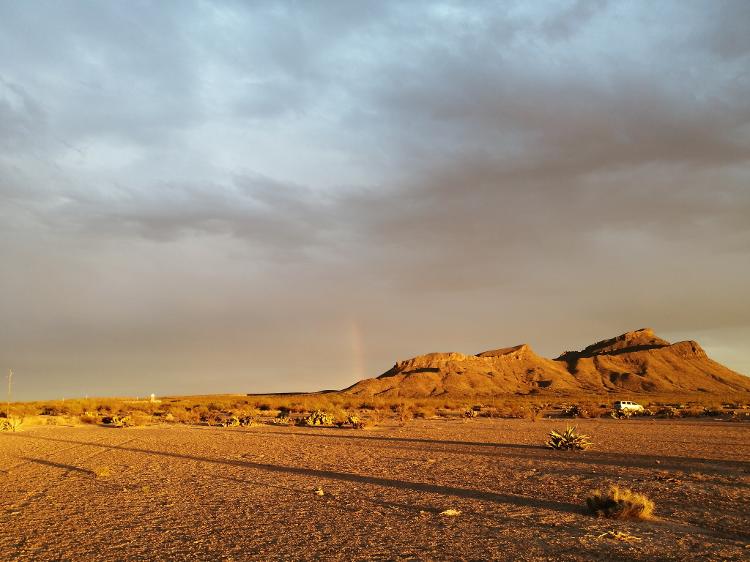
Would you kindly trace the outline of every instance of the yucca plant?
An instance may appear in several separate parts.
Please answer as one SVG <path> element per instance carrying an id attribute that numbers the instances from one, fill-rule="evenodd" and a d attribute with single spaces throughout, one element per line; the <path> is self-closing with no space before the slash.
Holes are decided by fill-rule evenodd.
<path id="1" fill-rule="evenodd" d="M 641 519 L 648 519 L 652 518 L 655 506 L 653 502 L 643 494 L 635 493 L 630 490 L 613 485 L 605 492 L 596 489 L 586 500 L 588 510 L 596 516 L 620 519 L 632 518 Z"/>
<path id="2" fill-rule="evenodd" d="M 585 450 L 593 444 L 589 441 L 589 436 L 578 433 L 576 426 L 568 426 L 564 432 L 560 433 L 554 430 L 549 433 L 549 438 L 546 443 L 549 448 L 560 450 Z"/>

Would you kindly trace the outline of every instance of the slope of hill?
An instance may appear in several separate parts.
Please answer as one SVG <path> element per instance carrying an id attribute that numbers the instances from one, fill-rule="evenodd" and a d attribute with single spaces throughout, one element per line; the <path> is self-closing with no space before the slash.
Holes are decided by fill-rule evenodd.
<path id="1" fill-rule="evenodd" d="M 570 351 L 553 360 L 539 356 L 526 344 L 470 355 L 458 353 L 433 353 L 398 362 L 388 371 L 377 378 L 360 381 L 342 392 L 358 395 L 415 398 L 446 395 L 451 397 L 541 393 L 560 394 L 614 392 L 624 390 L 634 392 L 707 392 L 718 393 L 750 391 L 750 378 L 735 372 L 710 359 L 695 341 L 672 343 L 658 337 L 649 329 L 641 329 L 593 344 L 580 351 Z"/>

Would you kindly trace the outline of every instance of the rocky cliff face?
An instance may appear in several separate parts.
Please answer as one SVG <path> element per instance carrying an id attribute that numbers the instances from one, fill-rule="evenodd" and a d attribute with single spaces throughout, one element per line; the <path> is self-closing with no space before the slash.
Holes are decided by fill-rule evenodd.
<path id="1" fill-rule="evenodd" d="M 553 361 L 539 356 L 526 344 L 469 355 L 458 353 L 432 353 L 397 362 L 391 369 L 378 378 L 362 380 L 343 392 L 359 395 L 415 398 L 431 396 L 488 396 L 502 394 L 550 393 L 554 394 L 614 392 L 624 390 L 635 392 L 750 392 L 750 379 L 710 359 L 696 341 L 686 341 L 673 344 L 656 336 L 652 330 L 645 328 L 592 344 L 579 351 L 567 351 Z"/>

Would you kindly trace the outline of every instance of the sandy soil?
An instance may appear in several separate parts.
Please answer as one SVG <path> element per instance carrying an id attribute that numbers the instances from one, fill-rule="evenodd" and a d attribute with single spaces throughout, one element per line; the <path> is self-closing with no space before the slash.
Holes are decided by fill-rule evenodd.
<path id="1" fill-rule="evenodd" d="M 0 558 L 4 560 L 112 560 L 135 559 L 182 560 L 304 559 L 631 560 L 725 560 L 750 558 L 750 424 L 712 421 L 616 420 L 581 420 L 578 426 L 593 437 L 595 449 L 580 453 L 551 451 L 540 446 L 550 428 L 563 428 L 565 421 L 481 420 L 466 421 L 417 421 L 407 425 L 366 431 L 266 426 L 229 429 L 173 426 L 121 429 L 94 427 L 32 427 L 16 434 L 0 434 Z M 614 482 L 647 494 L 656 502 L 658 521 L 624 522 L 593 518 L 582 511 L 587 491 Z M 627 542 L 606 534 L 611 531 L 629 533 Z M 462 512 L 455 517 L 439 514 L 449 508 Z M 320 485 L 325 495 L 313 493 Z"/>

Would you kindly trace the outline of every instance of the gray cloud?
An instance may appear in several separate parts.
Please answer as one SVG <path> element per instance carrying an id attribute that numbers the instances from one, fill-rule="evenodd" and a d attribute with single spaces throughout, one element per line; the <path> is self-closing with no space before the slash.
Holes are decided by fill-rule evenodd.
<path id="1" fill-rule="evenodd" d="M 442 2 L 315 2 L 117 3 L 116 2 L 0 4 L 0 53 L 0 102 L 0 249 L 7 272 L 0 279 L 0 312 L 11 327 L 0 334 L 0 357 L 27 376 L 27 396 L 156 391 L 284 390 L 344 386 L 360 376 L 377 374 L 401 356 L 441 349 L 473 351 L 527 340 L 549 355 L 644 324 L 678 337 L 694 330 L 736 369 L 750 371 L 750 358 L 737 344 L 750 329 L 745 287 L 750 276 L 750 176 L 750 50 L 742 32 L 750 22 L 746 2 L 634 3 L 563 1 L 546 5 Z"/>

